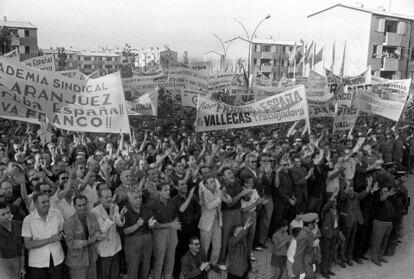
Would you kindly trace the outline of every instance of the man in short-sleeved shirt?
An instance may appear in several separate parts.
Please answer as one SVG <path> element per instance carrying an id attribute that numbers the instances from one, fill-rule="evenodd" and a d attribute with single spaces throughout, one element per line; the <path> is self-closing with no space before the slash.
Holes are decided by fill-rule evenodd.
<path id="1" fill-rule="evenodd" d="M 63 224 L 64 220 L 62 215 L 59 211 L 50 209 L 49 196 L 45 193 L 36 193 L 33 197 L 34 204 L 36 209 L 23 219 L 22 234 L 26 248 L 29 250 L 28 257 L 28 262 L 30 278 L 44 279 L 63 278 L 63 268 L 64 254 L 60 240 L 62 236 Z"/>

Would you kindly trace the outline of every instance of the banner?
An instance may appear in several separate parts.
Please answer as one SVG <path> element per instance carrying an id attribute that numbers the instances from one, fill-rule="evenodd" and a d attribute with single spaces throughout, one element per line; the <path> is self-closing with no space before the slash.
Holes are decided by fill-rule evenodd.
<path id="1" fill-rule="evenodd" d="M 173 83 L 175 88 L 195 90 L 196 91 L 205 92 L 208 90 L 209 76 L 187 67 L 179 66 L 170 66 L 168 74 L 168 81 Z"/>
<path id="2" fill-rule="evenodd" d="M 217 92 L 231 87 L 231 84 L 234 79 L 236 74 L 232 72 L 219 72 L 209 77 L 208 84 L 208 91 L 211 92 Z"/>
<path id="3" fill-rule="evenodd" d="M 41 70 L 49 71 L 54 72 L 55 70 L 55 59 L 53 55 L 42 55 L 44 56 L 33 57 L 22 62 L 31 67 L 35 67 Z"/>
<path id="4" fill-rule="evenodd" d="M 190 68 L 196 71 L 202 72 L 203 74 L 208 75 L 212 70 L 212 63 L 211 61 L 207 61 L 205 62 L 191 62 L 189 65 Z"/>
<path id="5" fill-rule="evenodd" d="M 371 84 L 371 72 L 370 67 L 361 74 L 356 76 L 347 77 L 343 77 L 337 76 L 330 70 L 326 69 L 326 74 L 330 91 L 334 96 L 334 101 L 337 105 L 342 106 L 342 105 L 351 106 L 353 97 L 361 90 L 367 89 Z"/>
<path id="6" fill-rule="evenodd" d="M 161 68 L 154 68 L 149 71 L 142 73 L 136 74 L 135 72 L 132 78 L 122 78 L 122 82 L 125 93 L 130 92 L 132 98 L 138 98 L 146 93 L 150 93 L 156 89 L 160 84 L 164 84 L 168 78 L 164 73 Z"/>
<path id="7" fill-rule="evenodd" d="M 197 92 L 185 90 L 184 89 L 181 93 L 182 106 L 191 107 L 192 107 L 196 108 L 197 106 L 198 95 Z"/>
<path id="8" fill-rule="evenodd" d="M 326 77 L 323 76 L 312 70 L 310 70 L 309 74 L 309 78 L 305 84 L 308 100 L 309 103 L 313 102 L 317 103 L 326 102 L 332 99 L 334 96 L 333 92 L 331 91 Z"/>
<path id="9" fill-rule="evenodd" d="M 353 149 L 354 154 L 355 153 L 359 151 L 363 145 L 366 139 L 365 137 L 359 137 L 356 144 Z"/>
<path id="10" fill-rule="evenodd" d="M 72 79 L 84 80 L 88 79 L 88 76 L 84 74 L 78 70 L 74 69 L 76 70 L 57 71 L 59 72 L 56 72 L 67 77 L 74 78 Z"/>
<path id="11" fill-rule="evenodd" d="M 154 91 L 143 95 L 134 101 L 128 101 L 127 103 L 127 107 L 128 115 L 150 115 L 157 116 L 158 100 L 158 90 Z"/>
<path id="12" fill-rule="evenodd" d="M 350 108 L 346 106 L 340 106 L 338 109 L 334 119 L 333 126 L 333 132 L 340 131 L 344 131 L 353 129 L 354 127 L 359 114 L 359 112 L 357 108 Z"/>
<path id="13" fill-rule="evenodd" d="M 222 103 L 209 100 L 205 97 L 200 95 L 197 106 L 196 132 L 248 127 L 262 125 L 281 123 L 304 119 L 308 120 L 309 116 L 305 90 L 304 86 L 300 86 L 293 89 L 248 105 L 240 106 L 232 106 Z"/>
<path id="14" fill-rule="evenodd" d="M 82 80 L 76 80 L 63 76 L 58 73 L 44 71 L 0 57 L 0 82 L 2 86 L 0 104 L 0 116 L 20 118 L 21 121 L 34 122 L 34 116 L 40 124 L 46 117 L 50 124 L 58 128 L 74 131 L 96 132 L 103 133 L 129 133 L 129 126 L 121 80 L 119 72 L 96 79 Z"/>
<path id="15" fill-rule="evenodd" d="M 405 80 L 385 80 L 381 83 L 372 85 L 369 89 L 361 91 L 356 95 L 355 104 L 363 112 L 375 114 L 382 116 L 395 121 L 399 121 L 399 119 L 405 106 L 411 82 L 410 78 Z"/>
<path id="16" fill-rule="evenodd" d="M 18 48 L 15 48 L 15 49 L 9 52 L 4 54 L 2 57 L 4 57 L 18 61 L 19 61 L 19 55 Z"/>

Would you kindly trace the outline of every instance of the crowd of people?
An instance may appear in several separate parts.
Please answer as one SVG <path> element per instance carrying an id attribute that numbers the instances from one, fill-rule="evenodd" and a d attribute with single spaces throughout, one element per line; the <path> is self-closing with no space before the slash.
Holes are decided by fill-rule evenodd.
<path id="1" fill-rule="evenodd" d="M 247 278 L 256 260 L 254 251 L 271 250 L 274 278 L 315 278 L 317 273 L 326 278 L 335 275 L 331 268 L 335 264 L 347 269 L 368 259 L 378 266 L 386 265 L 388 256 L 393 255 L 398 244 L 404 217 L 408 210 L 409 198 L 404 182 L 414 163 L 414 135 L 411 127 L 393 127 L 372 117 L 358 124 L 351 136 L 332 134 L 326 125 L 313 121 L 310 136 L 300 128 L 291 127 L 292 123 L 212 132 L 195 133 L 193 127 L 182 120 L 169 125 L 140 128 L 130 135 L 105 135 L 70 132 L 55 129 L 48 135 L 36 133 L 39 126 L 0 118 L 0 278 L 56 279 L 81 279 L 206 278 L 209 272 L 227 273 L 227 278 Z"/>

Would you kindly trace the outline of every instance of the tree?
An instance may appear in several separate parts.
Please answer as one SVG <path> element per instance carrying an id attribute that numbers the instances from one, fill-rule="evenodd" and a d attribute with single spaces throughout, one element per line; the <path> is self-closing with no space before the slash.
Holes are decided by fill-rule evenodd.
<path id="1" fill-rule="evenodd" d="M 122 52 L 122 59 L 120 67 L 121 73 L 121 77 L 124 78 L 132 77 L 133 75 L 133 71 L 132 71 L 134 63 L 135 63 L 135 53 L 134 55 L 131 51 L 131 46 L 127 44 L 126 44 Z"/>
<path id="2" fill-rule="evenodd" d="M 2 26 L 0 30 L 0 43 L 1 55 L 2 55 L 9 52 L 10 51 L 12 38 L 9 28 L 6 26 Z"/>

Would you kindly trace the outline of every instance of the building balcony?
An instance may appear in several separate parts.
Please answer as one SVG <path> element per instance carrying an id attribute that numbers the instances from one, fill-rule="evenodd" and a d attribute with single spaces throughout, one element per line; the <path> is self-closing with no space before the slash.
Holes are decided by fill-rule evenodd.
<path id="1" fill-rule="evenodd" d="M 260 70 L 262 73 L 268 73 L 273 72 L 273 66 L 271 65 L 261 65 Z"/>
<path id="2" fill-rule="evenodd" d="M 384 45 L 391 46 L 401 46 L 402 42 L 402 36 L 396 33 L 386 32 Z"/>
<path id="3" fill-rule="evenodd" d="M 275 57 L 279 56 L 275 53 L 271 52 L 262 52 L 261 59 L 275 59 Z"/>
<path id="4" fill-rule="evenodd" d="M 399 61 L 397 58 L 391 58 L 385 57 L 384 59 L 383 57 L 383 62 L 381 70 L 386 71 L 398 71 Z"/>
<path id="5" fill-rule="evenodd" d="M 371 68 L 373 71 L 377 71 L 381 69 L 382 67 L 382 59 L 380 58 L 372 58 L 371 61 Z"/>

